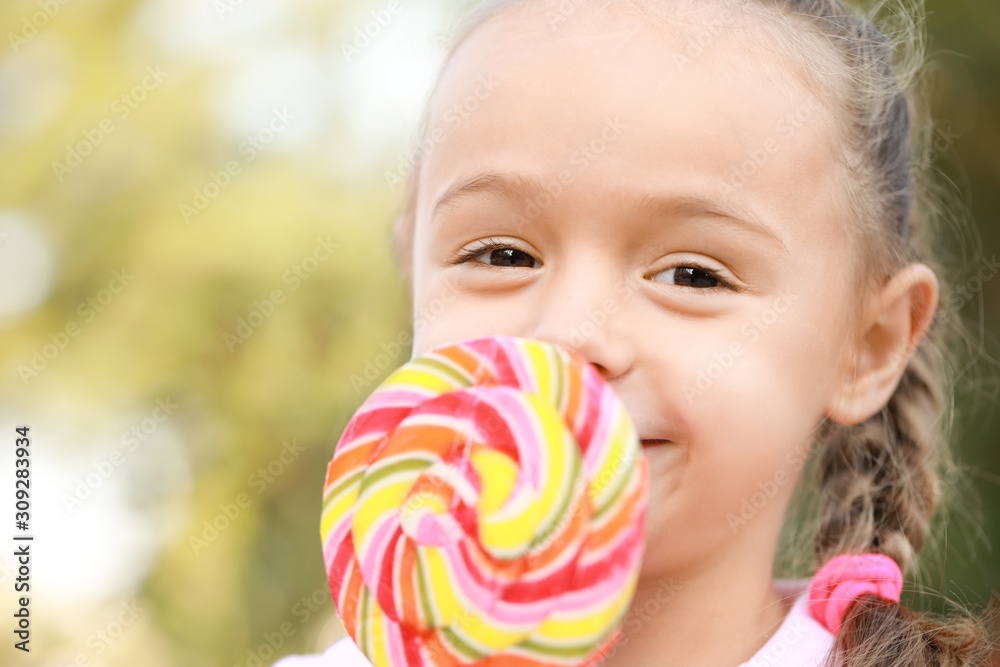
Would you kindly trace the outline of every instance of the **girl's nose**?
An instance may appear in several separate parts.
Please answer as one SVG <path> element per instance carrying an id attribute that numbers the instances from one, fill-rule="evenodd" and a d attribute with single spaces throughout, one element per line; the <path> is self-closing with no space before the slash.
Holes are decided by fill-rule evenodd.
<path id="1" fill-rule="evenodd" d="M 532 337 L 561 345 L 579 354 L 596 366 L 606 380 L 610 380 L 626 373 L 634 363 L 633 337 L 635 330 L 626 320 L 624 305 L 619 298 L 613 296 L 614 290 L 602 290 L 600 294 L 581 287 L 569 292 L 555 293 L 541 305 L 534 330 L 528 334 Z"/>

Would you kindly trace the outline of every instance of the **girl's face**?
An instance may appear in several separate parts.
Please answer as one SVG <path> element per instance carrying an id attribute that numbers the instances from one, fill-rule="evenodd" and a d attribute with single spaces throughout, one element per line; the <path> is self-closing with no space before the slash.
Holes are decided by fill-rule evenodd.
<path id="1" fill-rule="evenodd" d="M 701 9 L 661 26 L 607 5 L 603 10 L 587 5 L 568 16 L 557 11 L 510 11 L 483 24 L 462 46 L 446 71 L 432 102 L 428 149 L 420 179 L 414 241 L 414 356 L 445 343 L 487 335 L 515 335 L 551 341 L 574 349 L 599 368 L 626 405 L 641 438 L 665 441 L 644 445 L 651 474 L 644 578 L 758 556 L 769 566 L 785 510 L 815 428 L 834 400 L 837 381 L 846 371 L 847 313 L 851 302 L 848 246 L 833 165 L 833 135 L 827 112 L 779 55 L 746 46 L 721 10 Z"/>

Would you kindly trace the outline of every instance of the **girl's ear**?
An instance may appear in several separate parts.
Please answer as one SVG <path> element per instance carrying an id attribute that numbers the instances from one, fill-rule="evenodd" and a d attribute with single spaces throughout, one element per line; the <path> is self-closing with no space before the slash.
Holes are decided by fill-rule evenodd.
<path id="1" fill-rule="evenodd" d="M 862 319 L 855 345 L 848 352 L 844 372 L 833 393 L 827 413 L 831 420 L 847 425 L 857 424 L 869 418 L 886 405 L 894 392 L 910 359 L 933 320 L 938 305 L 939 291 L 938 281 L 932 269 L 921 263 L 913 263 L 898 271 L 872 299 Z"/>

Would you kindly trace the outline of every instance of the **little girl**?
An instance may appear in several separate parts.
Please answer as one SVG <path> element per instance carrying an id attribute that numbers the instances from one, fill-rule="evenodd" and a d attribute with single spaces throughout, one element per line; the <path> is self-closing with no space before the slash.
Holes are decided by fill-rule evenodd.
<path id="1" fill-rule="evenodd" d="M 621 639 L 604 657 L 602 666 L 967 665 L 982 658 L 987 645 L 980 624 L 971 619 L 933 620 L 899 605 L 900 573 L 913 567 L 938 500 L 937 468 L 946 461 L 938 419 L 947 391 L 938 359 L 951 323 L 938 307 L 942 287 L 930 244 L 931 222 L 914 159 L 922 134 L 910 122 L 921 117 L 904 84 L 917 68 L 895 56 L 892 44 L 870 21 L 838 0 L 496 0 L 480 4 L 461 26 L 425 110 L 417 162 L 396 231 L 397 253 L 413 292 L 415 357 L 440 344 L 489 335 L 515 335 L 560 343 L 579 352 L 600 370 L 630 411 L 651 467 L 646 550 L 639 583 Z M 814 542 L 816 578 L 774 581 L 772 577 L 780 531 L 795 487 L 804 473 L 820 497 Z M 287 657 L 280 667 L 369 665 L 347 637 L 317 657 Z M 803 465 L 815 453 L 816 471 Z"/>

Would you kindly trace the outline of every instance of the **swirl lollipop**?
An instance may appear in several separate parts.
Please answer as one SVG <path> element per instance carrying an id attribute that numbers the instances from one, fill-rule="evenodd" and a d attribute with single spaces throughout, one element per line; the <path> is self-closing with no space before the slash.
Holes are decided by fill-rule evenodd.
<path id="1" fill-rule="evenodd" d="M 331 594 L 346 631 L 376 667 L 470 665 L 493 666 L 592 665 L 619 636 L 621 623 L 635 590 L 643 551 L 648 471 L 635 428 L 624 406 L 598 371 L 581 356 L 560 346 L 528 338 L 493 336 L 440 346 L 403 365 L 382 382 L 348 422 L 328 467 L 324 489 L 321 535 Z"/>

